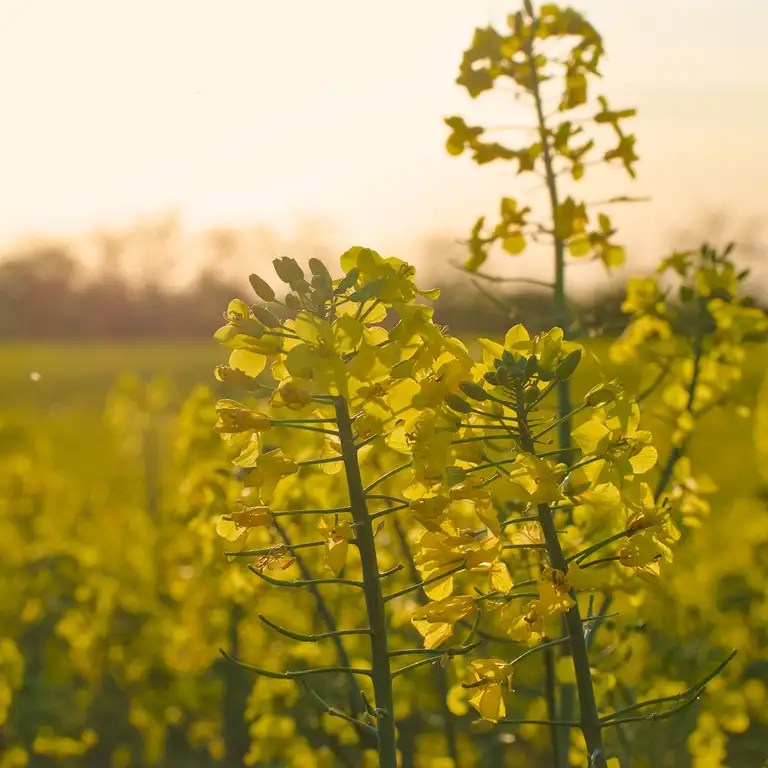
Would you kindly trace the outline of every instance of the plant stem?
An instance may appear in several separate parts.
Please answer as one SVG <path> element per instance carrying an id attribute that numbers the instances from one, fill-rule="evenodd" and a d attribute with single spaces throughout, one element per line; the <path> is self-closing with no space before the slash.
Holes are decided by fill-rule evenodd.
<path id="1" fill-rule="evenodd" d="M 362 481 L 351 418 L 346 400 L 340 396 L 336 396 L 334 403 L 353 518 L 356 528 L 357 545 L 360 555 L 366 605 L 370 630 L 371 671 L 377 714 L 377 735 L 379 758 L 379 768 L 397 768 L 397 754 L 392 683 L 385 611 L 377 560 L 373 530 L 367 507 L 364 487 Z"/>
<path id="2" fill-rule="evenodd" d="M 702 316 L 705 310 L 702 300 L 699 300 L 699 321 L 697 325 L 693 346 L 693 370 L 691 380 L 688 387 L 685 412 L 692 414 L 699 379 L 703 349 L 703 335 L 701 325 Z M 663 468 L 654 493 L 654 500 L 658 502 L 672 477 L 675 467 L 686 451 L 686 442 L 674 446 Z"/>
<path id="3" fill-rule="evenodd" d="M 542 145 L 542 155 L 545 171 L 546 184 L 550 205 L 550 209 L 553 226 L 556 221 L 559 207 L 559 197 L 550 140 L 550 133 L 545 119 L 538 72 L 532 42 L 526 51 L 531 69 L 532 89 L 537 120 L 537 128 Z M 554 292 L 555 318 L 557 325 L 562 328 L 565 339 L 570 338 L 570 320 L 565 287 L 565 241 L 558 233 L 555 225 L 554 240 L 554 263 L 555 269 Z M 568 414 L 572 412 L 569 381 L 557 381 L 558 417 L 565 420 L 558 425 L 559 448 L 563 451 L 561 461 L 567 462 L 568 456 L 567 451 L 571 445 L 571 426 Z"/>
<path id="4" fill-rule="evenodd" d="M 542 154 L 553 229 L 554 253 L 554 296 L 555 320 L 562 329 L 565 339 L 570 338 L 571 331 L 565 284 L 565 242 L 557 227 L 559 203 L 559 195 L 549 133 L 544 112 L 538 70 L 534 52 L 532 35 L 526 51 L 531 71 L 531 82 L 535 108 L 538 134 L 542 144 Z M 559 461 L 570 465 L 570 450 L 572 443 L 572 420 L 566 416 L 572 412 L 570 385 L 570 380 L 557 381 L 557 410 L 560 421 L 557 428 L 558 446 L 562 452 Z M 561 714 L 564 720 L 572 719 L 574 704 L 574 686 L 563 685 L 561 689 Z M 567 755 L 570 744 L 570 738 L 566 729 L 560 729 L 561 753 Z M 538 19 L 533 20 L 534 30 L 538 25 Z M 547 515 L 551 520 L 551 514 L 548 510 Z M 571 515 L 567 513 L 570 522 Z"/>
<path id="5" fill-rule="evenodd" d="M 578 602 L 575 593 L 570 591 L 574 604 L 566 613 L 564 622 L 568 633 L 570 650 L 573 661 L 579 702 L 581 727 L 585 740 L 588 754 L 593 757 L 589 768 L 607 768 L 601 729 L 602 725 L 598 714 L 589 661 Z M 568 566 L 554 524 L 551 512 L 547 504 L 539 504 L 538 515 L 549 554 L 550 566 L 567 574 Z"/>
<path id="6" fill-rule="evenodd" d="M 602 736 L 602 724 L 598 713 L 588 654 L 577 597 L 573 589 L 568 592 L 574 604 L 565 614 L 564 623 L 574 667 L 580 714 L 579 722 L 590 758 L 590 768 L 607 768 L 605 753 Z M 550 567 L 567 574 L 568 564 L 554 522 L 552 511 L 547 503 L 537 504 L 537 516 L 547 548 Z M 521 390 L 517 398 L 519 405 L 517 413 L 522 435 L 521 440 L 523 450 L 535 455 L 535 446 L 528 426 L 524 395 Z M 556 753 L 566 760 L 570 738 L 561 738 Z M 564 722 L 571 722 L 571 716 L 563 712 L 566 687 L 561 688 L 561 709 L 560 716 Z M 568 734 L 562 727 L 557 734 Z"/>

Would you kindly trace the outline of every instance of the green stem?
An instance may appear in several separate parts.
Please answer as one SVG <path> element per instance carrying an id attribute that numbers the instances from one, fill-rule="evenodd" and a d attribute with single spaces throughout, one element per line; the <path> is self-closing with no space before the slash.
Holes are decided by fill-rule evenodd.
<path id="1" fill-rule="evenodd" d="M 554 288 L 554 302 L 556 323 L 562 328 L 565 340 L 571 337 L 570 319 L 565 286 L 565 241 L 557 230 L 559 195 L 550 139 L 550 132 L 546 123 L 537 65 L 534 52 L 532 36 L 526 52 L 531 70 L 531 83 L 537 121 L 537 129 L 542 145 L 542 152 L 553 230 L 555 271 Z M 566 416 L 572 412 L 570 380 L 558 380 L 557 389 L 557 410 L 560 421 L 557 428 L 558 446 L 562 452 L 559 461 L 568 464 L 572 442 L 572 420 Z M 574 688 L 570 685 L 563 685 L 561 691 L 561 715 L 566 720 L 571 720 L 574 708 Z M 570 739 L 566 730 L 561 729 L 561 753 L 566 764 L 570 743 Z M 591 768 L 603 768 L 606 764 L 605 758 L 598 759 Z M 538 27 L 538 19 L 534 19 L 534 26 Z M 551 521 L 551 514 L 548 510 L 546 515 Z M 579 629 L 579 637 L 584 637 Z M 599 739 L 600 733 L 598 729 L 597 734 Z"/>
<path id="2" fill-rule="evenodd" d="M 364 495 L 368 495 L 371 490 L 396 474 L 408 468 L 412 465 L 412 461 L 409 461 L 387 472 L 371 483 L 371 484 L 364 488 Z"/>
<path id="3" fill-rule="evenodd" d="M 302 682 L 303 687 L 310 695 L 323 709 L 329 716 L 340 718 L 353 725 L 355 728 L 364 733 L 369 734 L 375 738 L 375 728 L 352 717 L 330 705 L 318 694 L 303 681 Z"/>
<path id="4" fill-rule="evenodd" d="M 356 528 L 357 545 L 359 550 L 363 577 L 363 586 L 370 630 L 371 671 L 377 714 L 377 737 L 379 757 L 379 768 L 397 768 L 397 755 L 392 678 L 388 645 L 387 624 L 376 553 L 373 529 L 367 507 L 355 443 L 355 439 L 347 401 L 342 397 L 334 397 L 334 403 L 353 518 Z"/>
<path id="5" fill-rule="evenodd" d="M 584 736 L 588 753 L 592 760 L 591 766 L 595 768 L 607 768 L 606 760 L 601 730 L 601 723 L 598 713 L 589 660 L 577 598 L 572 589 L 570 595 L 575 604 L 566 612 L 564 622 L 567 630 L 571 655 L 573 660 L 579 704 L 581 729 Z M 542 503 L 538 508 L 539 519 L 547 546 L 551 566 L 567 574 L 568 567 L 548 505 Z"/>
<path id="6" fill-rule="evenodd" d="M 280 634 L 300 642 L 307 642 L 314 643 L 324 639 L 333 638 L 349 635 L 367 635 L 371 633 L 368 629 L 359 629 L 337 630 L 323 633 L 311 634 L 298 633 L 283 627 L 267 619 L 263 614 L 259 614 L 258 619 Z"/>
<path id="7" fill-rule="evenodd" d="M 685 412 L 692 414 L 698 383 L 703 353 L 703 342 L 700 316 L 694 341 L 693 370 L 691 380 L 688 387 Z M 654 500 L 658 502 L 665 490 L 671 478 L 677 463 L 684 454 L 686 449 L 686 443 L 674 446 L 663 469 L 654 493 Z M 699 302 L 699 316 L 703 315 L 705 308 L 701 299 Z"/>
<path id="8" fill-rule="evenodd" d="M 296 510 L 276 511 L 272 513 L 273 517 L 295 516 L 308 515 L 329 515 L 345 513 L 351 511 L 350 507 L 346 506 L 344 507 L 317 509 L 306 509 Z"/>
<path id="9" fill-rule="evenodd" d="M 590 761 L 590 768 L 607 768 L 605 753 L 602 736 L 602 725 L 598 712 L 588 654 L 577 597 L 573 589 L 568 592 L 574 604 L 565 614 L 563 622 L 574 667 L 580 714 L 579 720 Z M 552 511 L 546 503 L 537 504 L 537 516 L 547 548 L 550 567 L 567 574 L 568 564 L 554 522 Z M 527 414 L 524 404 L 524 393 L 520 392 L 517 397 L 519 404 L 518 417 L 523 435 L 523 450 L 535 455 L 535 449 L 527 423 Z M 570 721 L 570 713 L 565 713 L 566 695 L 566 688 L 564 685 L 561 691 L 561 717 L 566 721 Z M 569 739 L 562 737 L 558 752 L 564 759 L 568 752 Z"/>
<path id="10" fill-rule="evenodd" d="M 568 557 L 567 558 L 567 562 L 576 561 L 580 562 L 596 552 L 614 542 L 631 535 L 631 531 L 627 530 L 622 531 L 604 539 Z"/>
<path id="11" fill-rule="evenodd" d="M 698 682 L 682 693 L 652 699 L 640 702 L 601 718 L 604 725 L 618 724 L 618 720 L 628 714 L 653 705 L 675 702 L 685 702 L 692 703 L 713 679 L 720 674 L 736 655 L 737 651 L 733 650 L 715 669 Z M 659 719 L 660 715 L 668 715 L 672 710 L 668 710 L 663 713 L 658 713 L 654 716 L 637 717 L 637 719 Z M 628 718 L 622 722 L 628 722 Z"/>
<path id="12" fill-rule="evenodd" d="M 590 406 L 583 404 L 576 408 L 568 411 L 565 415 L 561 416 L 556 420 L 540 431 L 533 436 L 534 442 L 538 440 L 553 429 L 557 428 L 560 429 L 564 423 L 568 425 L 573 416 Z M 561 457 L 564 450 L 570 450 L 570 446 L 564 449 L 563 446 L 559 446 Z M 569 442 L 570 440 L 570 426 L 569 428 Z"/>
<path id="13" fill-rule="evenodd" d="M 246 670 L 253 672 L 257 675 L 274 679 L 287 679 L 292 680 L 299 679 L 303 677 L 333 673 L 344 673 L 369 677 L 373 676 L 372 670 L 337 666 L 327 667 L 312 668 L 304 670 L 278 672 L 245 663 L 233 657 L 222 649 L 220 649 L 221 655 L 229 661 Z"/>
<path id="14" fill-rule="evenodd" d="M 581 726 L 580 721 L 570 720 L 519 719 L 502 719 L 498 721 L 498 725 L 535 725 L 552 726 L 566 728 L 580 728 Z"/>
<path id="15" fill-rule="evenodd" d="M 341 578 L 320 578 L 287 580 L 279 579 L 269 576 L 252 565 L 248 565 L 249 570 L 273 586 L 278 586 L 288 588 L 301 588 L 314 585 L 320 585 L 333 584 L 351 586 L 362 588 L 364 587 L 363 582 Z"/>
<path id="16" fill-rule="evenodd" d="M 422 589 L 424 587 L 440 581 L 461 571 L 465 568 L 463 559 L 458 566 L 454 568 L 400 590 L 397 592 L 390 594 L 383 598 L 384 603 Z"/>

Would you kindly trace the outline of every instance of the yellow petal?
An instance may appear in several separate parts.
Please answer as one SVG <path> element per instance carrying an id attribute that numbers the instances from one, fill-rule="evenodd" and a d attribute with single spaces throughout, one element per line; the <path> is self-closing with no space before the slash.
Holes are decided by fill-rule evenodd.
<path id="1" fill-rule="evenodd" d="M 502 562 L 495 562 L 490 566 L 489 573 L 489 578 L 491 589 L 504 593 L 508 592 L 513 586 L 513 582 L 506 565 Z"/>
<path id="2" fill-rule="evenodd" d="M 337 576 L 338 576 L 343 569 L 346 563 L 348 548 L 348 539 L 339 537 L 332 537 L 327 543 L 325 553 L 325 566 Z"/>
<path id="3" fill-rule="evenodd" d="M 503 698 L 500 684 L 494 684 L 489 686 L 485 686 L 479 689 L 471 696 L 470 701 L 471 705 L 478 711 L 482 718 L 491 722 L 497 722 L 506 715 L 506 710 Z"/>

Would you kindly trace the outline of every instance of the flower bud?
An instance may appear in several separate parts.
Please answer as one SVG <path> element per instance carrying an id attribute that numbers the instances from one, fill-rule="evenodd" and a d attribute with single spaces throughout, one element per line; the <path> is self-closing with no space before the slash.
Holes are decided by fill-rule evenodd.
<path id="1" fill-rule="evenodd" d="M 269 284 L 256 274 L 250 274 L 249 280 L 252 287 L 257 296 L 267 303 L 276 301 L 276 294 Z"/>
<path id="2" fill-rule="evenodd" d="M 459 384 L 460 388 L 465 395 L 472 400 L 483 402 L 489 399 L 487 394 L 483 388 L 475 382 L 469 381 L 464 381 Z"/>
<path id="3" fill-rule="evenodd" d="M 575 371 L 581 361 L 582 353 L 582 349 L 576 349 L 567 355 L 558 365 L 556 371 L 556 375 L 559 380 L 564 381 L 570 378 Z"/>
<path id="4" fill-rule="evenodd" d="M 472 407 L 464 399 L 453 393 L 447 393 L 445 396 L 445 404 L 451 409 L 460 413 L 468 414 L 472 412 Z"/>

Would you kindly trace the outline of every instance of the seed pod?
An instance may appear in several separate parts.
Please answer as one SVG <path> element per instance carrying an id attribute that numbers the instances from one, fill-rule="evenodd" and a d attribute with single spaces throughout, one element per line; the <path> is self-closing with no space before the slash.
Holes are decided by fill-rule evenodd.
<path id="1" fill-rule="evenodd" d="M 459 384 L 460 388 L 468 398 L 479 402 L 483 402 L 489 399 L 487 394 L 483 388 L 475 382 L 469 381 L 464 381 Z"/>
<path id="2" fill-rule="evenodd" d="M 453 393 L 447 393 L 445 397 L 445 404 L 451 409 L 460 413 L 468 414 L 472 412 L 472 407 L 464 399 Z"/>
<path id="3" fill-rule="evenodd" d="M 582 356 L 582 349 L 576 349 L 567 355 L 558 365 L 556 371 L 556 377 L 562 381 L 567 381 L 575 371 L 579 364 Z"/>
<path id="4" fill-rule="evenodd" d="M 276 298 L 276 294 L 269 284 L 256 274 L 250 274 L 249 280 L 252 287 L 257 296 L 266 302 L 275 302 Z"/>

